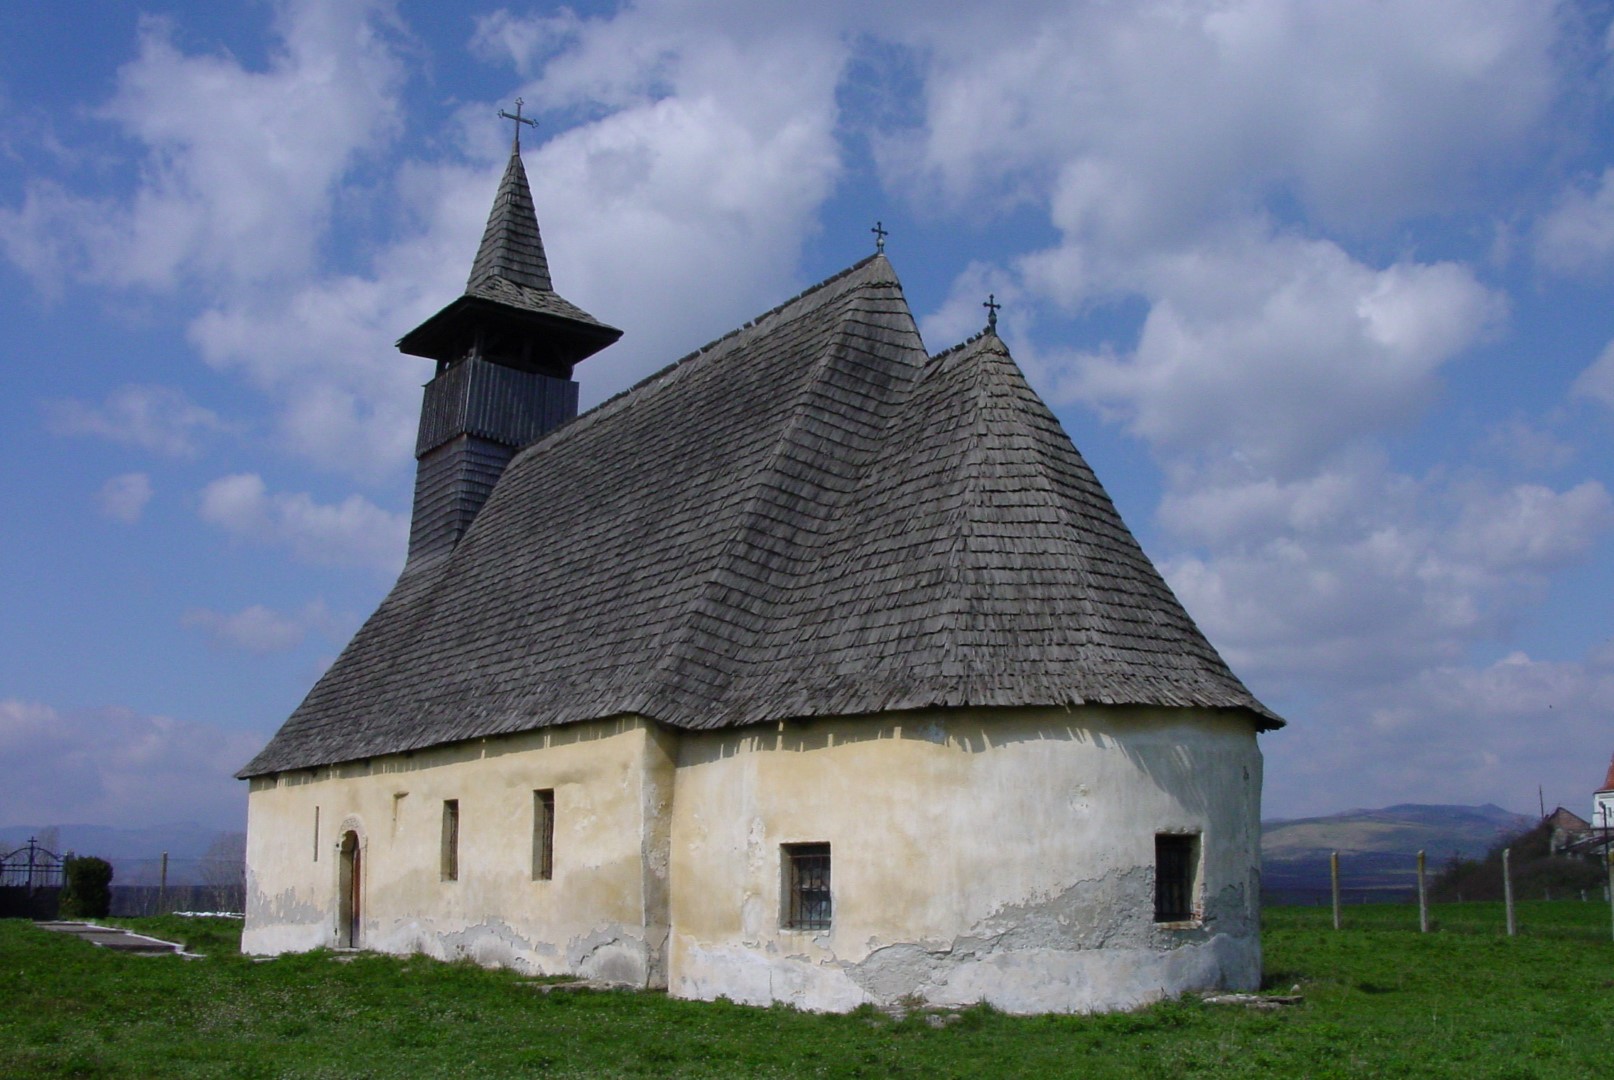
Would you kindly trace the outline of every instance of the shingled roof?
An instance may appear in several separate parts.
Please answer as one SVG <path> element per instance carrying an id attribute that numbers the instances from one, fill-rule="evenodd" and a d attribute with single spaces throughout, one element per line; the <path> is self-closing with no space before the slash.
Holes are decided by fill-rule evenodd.
<path id="1" fill-rule="evenodd" d="M 932 707 L 1127 704 L 1241 710 L 1262 730 L 1283 723 L 1248 692 L 1198 630 L 1125 527 L 1097 479 L 991 331 L 937 357 L 927 357 L 892 266 L 878 254 L 668 368 L 521 451 L 452 555 L 407 573 L 242 777 L 632 713 L 688 729 Z"/>
<path id="2" fill-rule="evenodd" d="M 455 359 L 454 353 L 463 342 L 466 326 L 489 317 L 505 321 L 566 328 L 577 341 L 568 351 L 578 360 L 617 340 L 621 333 L 558 295 L 554 290 L 527 177 L 517 141 L 513 147 L 492 206 L 464 294 L 403 337 L 397 344 L 406 353 L 440 359 Z"/>

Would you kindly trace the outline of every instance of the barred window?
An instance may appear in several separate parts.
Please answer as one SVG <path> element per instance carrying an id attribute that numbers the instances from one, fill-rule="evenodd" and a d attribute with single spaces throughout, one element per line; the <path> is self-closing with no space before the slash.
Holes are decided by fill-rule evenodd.
<path id="1" fill-rule="evenodd" d="M 1199 838 L 1198 834 L 1157 834 L 1155 839 L 1156 859 L 1155 922 L 1175 922 L 1188 921 L 1194 918 L 1194 887 L 1198 858 Z"/>
<path id="2" fill-rule="evenodd" d="M 441 878 L 446 881 L 457 881 L 459 874 L 458 856 L 459 836 L 459 801 L 455 800 L 444 800 L 443 807 L 441 843 Z"/>
<path id="3" fill-rule="evenodd" d="M 830 843 L 825 843 L 782 844 L 782 904 L 781 923 L 784 929 L 803 930 L 820 930 L 830 928 L 832 915 Z"/>
<path id="4" fill-rule="evenodd" d="M 532 859 L 532 880 L 551 880 L 553 876 L 553 848 L 555 807 L 553 789 L 534 790 L 533 809 L 534 813 Z"/>

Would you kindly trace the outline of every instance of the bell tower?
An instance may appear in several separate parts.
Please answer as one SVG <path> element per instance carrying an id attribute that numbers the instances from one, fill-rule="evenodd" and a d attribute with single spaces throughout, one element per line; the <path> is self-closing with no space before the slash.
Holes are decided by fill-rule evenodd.
<path id="1" fill-rule="evenodd" d="M 515 114 L 499 114 L 515 122 L 515 140 L 463 295 L 398 340 L 401 352 L 436 360 L 436 374 L 426 386 L 416 449 L 417 471 L 406 572 L 453 550 L 518 449 L 577 416 L 578 386 L 572 379 L 573 366 L 617 340 L 622 335 L 555 293 L 520 152 L 520 127 L 536 123 L 520 116 L 520 99 Z"/>

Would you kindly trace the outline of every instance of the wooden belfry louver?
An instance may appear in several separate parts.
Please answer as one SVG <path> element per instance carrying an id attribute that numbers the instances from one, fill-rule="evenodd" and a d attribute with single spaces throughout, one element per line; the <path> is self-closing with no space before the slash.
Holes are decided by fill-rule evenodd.
<path id="1" fill-rule="evenodd" d="M 517 114 L 502 114 L 516 121 L 516 137 L 463 295 L 400 339 L 399 350 L 438 361 L 435 377 L 427 384 L 416 448 L 418 464 L 408 561 L 412 568 L 450 551 L 469 526 L 515 451 L 577 415 L 578 387 L 571 377 L 574 365 L 617 340 L 622 331 L 602 323 L 555 293 L 518 144 L 522 118 Z"/>

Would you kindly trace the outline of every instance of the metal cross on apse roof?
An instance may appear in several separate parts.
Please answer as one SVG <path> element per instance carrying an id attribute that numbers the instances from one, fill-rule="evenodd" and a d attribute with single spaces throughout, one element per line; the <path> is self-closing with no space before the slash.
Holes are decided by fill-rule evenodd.
<path id="1" fill-rule="evenodd" d="M 538 127 L 538 122 L 533 119 L 523 117 L 520 112 L 525 101 L 519 97 L 515 101 L 517 111 L 513 114 L 505 110 L 501 109 L 499 113 L 499 117 L 515 121 L 513 145 L 514 149 L 519 150 L 519 138 L 521 125 L 525 124 L 533 128 Z"/>
<path id="2" fill-rule="evenodd" d="M 981 305 L 987 308 L 989 313 L 988 320 L 988 328 L 994 330 L 997 325 L 997 314 L 1002 306 L 995 301 L 995 294 L 989 294 L 989 300 Z"/>
<path id="3" fill-rule="evenodd" d="M 876 225 L 870 231 L 876 236 L 876 249 L 877 253 L 883 253 L 885 245 L 885 239 L 889 235 L 888 231 L 884 229 L 882 221 L 877 221 Z"/>

